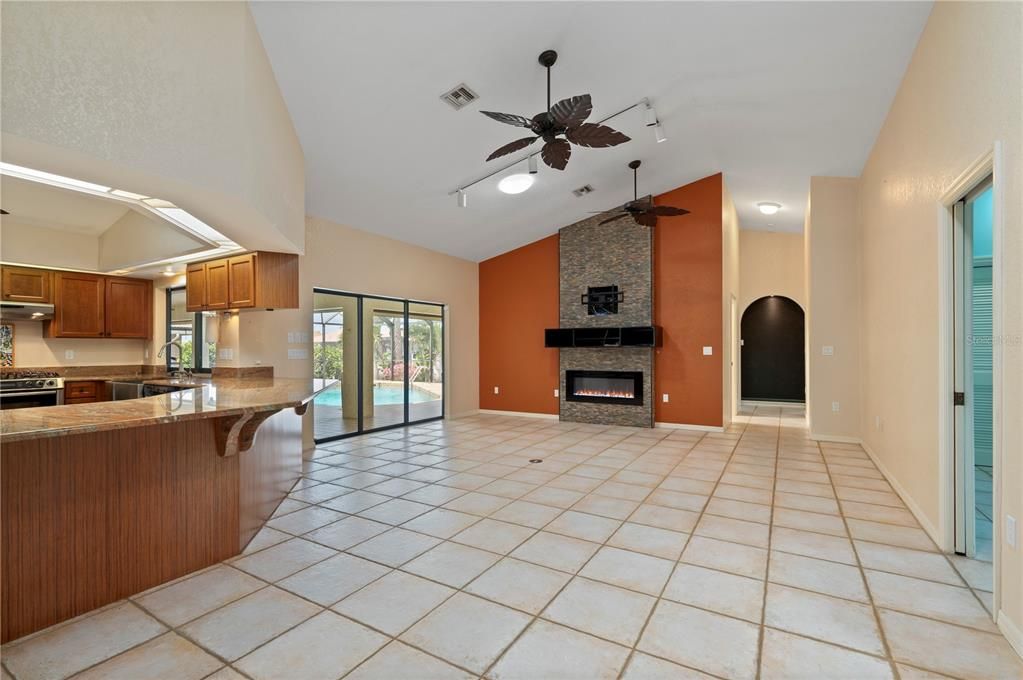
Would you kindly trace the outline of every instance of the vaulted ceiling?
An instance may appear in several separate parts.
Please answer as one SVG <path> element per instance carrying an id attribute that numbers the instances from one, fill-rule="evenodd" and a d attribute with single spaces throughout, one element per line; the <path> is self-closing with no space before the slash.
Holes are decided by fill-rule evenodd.
<path id="1" fill-rule="evenodd" d="M 657 194 L 718 171 L 723 172 L 744 228 L 801 232 L 810 175 L 858 176 L 893 98 L 931 7 L 929 3 L 889 2 L 770 3 L 634 2 L 332 2 L 255 2 L 250 6 L 305 152 L 307 213 L 472 260 L 484 259 L 555 232 L 560 227 L 632 198 L 629 160 L 642 159 L 639 192 Z M 638 108 L 611 122 L 634 140 L 612 149 L 575 149 L 565 172 L 542 167 L 535 185 L 523 194 L 505 195 L 496 190 L 501 174 L 470 189 L 467 208 L 459 208 L 451 191 L 493 170 L 500 162 L 483 160 L 494 148 L 522 136 L 521 131 L 483 117 L 480 109 L 532 115 L 544 108 L 545 75 L 535 58 L 546 48 L 560 52 L 553 74 L 553 99 L 590 92 L 597 120 L 649 97 L 669 139 L 658 145 Z M 440 99 L 441 94 L 463 81 L 481 97 L 458 112 Z M 755 209 L 758 201 L 781 202 L 783 210 L 769 219 Z M 596 191 L 579 199 L 571 191 L 588 183 Z"/>

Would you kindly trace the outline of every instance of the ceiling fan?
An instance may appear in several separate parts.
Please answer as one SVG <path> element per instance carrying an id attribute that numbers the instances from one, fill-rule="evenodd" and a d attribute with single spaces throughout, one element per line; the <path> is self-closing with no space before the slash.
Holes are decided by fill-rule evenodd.
<path id="1" fill-rule="evenodd" d="M 678 216 L 689 214 L 690 211 L 680 208 L 669 206 L 654 205 L 651 197 L 638 199 L 637 185 L 638 180 L 637 171 L 641 164 L 640 160 L 633 160 L 627 166 L 633 170 L 634 178 L 634 199 L 624 204 L 619 211 L 611 217 L 600 222 L 601 225 L 609 223 L 626 216 L 631 216 L 636 223 L 646 226 L 655 227 L 659 216 Z"/>
<path id="2" fill-rule="evenodd" d="M 534 135 L 516 140 L 499 148 L 488 156 L 487 162 L 527 147 L 541 137 L 545 143 L 541 150 L 541 158 L 551 168 L 564 170 L 571 154 L 571 144 L 585 147 L 602 148 L 614 146 L 630 141 L 628 136 L 605 125 L 584 122 L 593 109 L 590 94 L 569 97 L 551 105 L 551 68 L 557 60 L 557 52 L 548 49 L 539 55 L 538 62 L 547 69 L 547 110 L 529 118 L 520 115 L 486 111 L 480 112 L 497 121 L 507 124 L 530 129 Z"/>

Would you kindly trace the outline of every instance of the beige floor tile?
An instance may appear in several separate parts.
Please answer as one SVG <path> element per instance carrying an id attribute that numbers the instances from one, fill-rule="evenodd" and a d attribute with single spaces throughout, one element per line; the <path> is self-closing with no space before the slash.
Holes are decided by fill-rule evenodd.
<path id="1" fill-rule="evenodd" d="M 331 609 L 390 635 L 398 635 L 454 593 L 453 589 L 410 574 L 394 571 L 346 598 Z"/>
<path id="2" fill-rule="evenodd" d="M 578 571 L 597 550 L 601 546 L 591 542 L 541 531 L 533 536 L 511 553 L 512 557 L 572 573 Z"/>
<path id="3" fill-rule="evenodd" d="M 645 502 L 658 505 L 697 512 L 702 511 L 708 500 L 708 496 L 683 492 L 673 491 L 659 489 L 654 491 L 646 498 Z"/>
<path id="4" fill-rule="evenodd" d="M 597 552 L 580 572 L 582 576 L 627 588 L 655 596 L 659 595 L 674 566 L 672 561 L 617 548 L 604 546 Z"/>
<path id="5" fill-rule="evenodd" d="M 206 680 L 246 680 L 244 676 L 229 666 L 225 666 L 211 675 L 207 676 Z"/>
<path id="6" fill-rule="evenodd" d="M 628 521 L 680 532 L 692 532 L 700 516 L 699 513 L 644 503 L 633 512 Z"/>
<path id="7" fill-rule="evenodd" d="M 886 544 L 926 551 L 937 551 L 936 547 L 925 532 L 918 528 L 908 527 L 849 518 L 847 520 L 850 533 L 854 539 Z"/>
<path id="8" fill-rule="evenodd" d="M 767 505 L 771 504 L 773 495 L 771 490 L 760 489 L 741 486 L 724 483 L 720 483 L 714 491 L 713 497 Z"/>
<path id="9" fill-rule="evenodd" d="M 764 548 L 768 546 L 770 531 L 770 527 L 763 524 L 741 520 L 705 514 L 694 530 L 694 534 L 707 537 Z"/>
<path id="10" fill-rule="evenodd" d="M 394 525 L 400 525 L 414 518 L 433 510 L 433 506 L 426 504 L 414 502 L 399 498 L 394 499 L 360 512 L 358 516 L 374 521 Z"/>
<path id="11" fill-rule="evenodd" d="M 323 606 L 329 606 L 369 583 L 389 572 L 389 568 L 360 558 L 345 554 L 339 554 L 296 573 L 278 582 L 279 587 L 313 601 Z"/>
<path id="12" fill-rule="evenodd" d="M 355 516 L 351 516 L 306 534 L 303 538 L 328 546 L 337 550 L 344 550 L 389 530 L 389 525 Z"/>
<path id="13" fill-rule="evenodd" d="M 244 557 L 233 562 L 233 566 L 264 580 L 274 582 L 290 575 L 304 568 L 337 554 L 336 551 L 319 544 L 299 538 L 295 538 L 249 556 Z"/>
<path id="14" fill-rule="evenodd" d="M 356 666 L 388 642 L 387 637 L 329 611 L 324 611 L 266 644 L 235 663 L 238 669 L 257 680 L 335 680 Z"/>
<path id="15" fill-rule="evenodd" d="M 390 500 L 390 497 L 379 494 L 375 494 L 368 491 L 360 490 L 358 491 L 353 491 L 342 496 L 332 499 L 321 504 L 324 507 L 341 512 L 351 514 L 360 512 L 374 506 Z"/>
<path id="16" fill-rule="evenodd" d="M 399 528 L 395 528 L 387 532 L 374 537 L 348 550 L 348 552 L 364 558 L 394 567 L 399 566 L 425 552 L 440 543 L 440 539 Z"/>
<path id="17" fill-rule="evenodd" d="M 686 542 L 689 538 L 689 534 L 628 522 L 623 524 L 606 543 L 611 546 L 630 550 L 670 560 L 678 559 Z"/>
<path id="18" fill-rule="evenodd" d="M 17 678 L 59 679 L 66 677 L 164 633 L 166 629 L 163 625 L 127 601 L 90 615 L 47 629 L 28 638 L 3 647 L 3 662 Z"/>
<path id="19" fill-rule="evenodd" d="M 757 663 L 758 627 L 749 623 L 661 599 L 658 604 L 636 649 L 723 677 L 734 679 L 755 678 Z"/>
<path id="20" fill-rule="evenodd" d="M 492 513 L 491 518 L 526 526 L 536 529 L 540 529 L 556 517 L 561 514 L 562 509 L 521 500 L 517 500 Z"/>
<path id="21" fill-rule="evenodd" d="M 181 629 L 188 637 L 220 657 L 233 661 L 294 626 L 317 613 L 318 607 L 296 596 L 274 587 L 267 587 L 202 617 L 188 624 Z"/>
<path id="22" fill-rule="evenodd" d="M 451 540 L 460 543 L 503 555 L 510 552 L 535 533 L 535 529 L 516 524 L 485 518 L 454 536 Z"/>
<path id="23" fill-rule="evenodd" d="M 570 507 L 583 498 L 585 494 L 578 492 L 569 490 L 550 487 L 541 487 L 531 492 L 522 498 L 523 500 L 534 503 L 565 509 Z"/>
<path id="24" fill-rule="evenodd" d="M 700 480 L 669 476 L 657 487 L 659 489 L 697 494 L 702 495 L 708 495 L 712 493 L 715 485 L 713 481 Z"/>
<path id="25" fill-rule="evenodd" d="M 639 505 L 639 502 L 629 500 L 589 494 L 572 506 L 573 510 L 624 521 Z"/>
<path id="26" fill-rule="evenodd" d="M 149 592 L 141 597 L 135 598 L 136 602 L 162 621 L 176 627 L 223 605 L 240 598 L 263 587 L 263 582 L 245 573 L 226 565 L 219 565 L 195 576 L 161 589 Z"/>
<path id="27" fill-rule="evenodd" d="M 714 611 L 760 624 L 761 616 L 764 595 L 764 585 L 763 581 L 687 564 L 680 564 L 672 575 L 663 594 L 664 598 Z"/>
<path id="28" fill-rule="evenodd" d="M 309 506 L 309 504 L 292 498 L 285 498 L 277 507 L 271 517 L 276 518 Z"/>
<path id="29" fill-rule="evenodd" d="M 846 517 L 851 518 L 896 524 L 909 527 L 918 528 L 919 526 L 912 514 L 908 510 L 852 501 L 842 501 L 841 504 L 843 513 Z"/>
<path id="30" fill-rule="evenodd" d="M 537 484 L 523 482 L 506 479 L 498 479 L 493 482 L 480 488 L 479 492 L 511 499 L 516 499 L 523 496 L 537 488 Z"/>
<path id="31" fill-rule="evenodd" d="M 948 676 L 902 664 L 896 664 L 901 680 L 953 680 Z"/>
<path id="32" fill-rule="evenodd" d="M 885 650 L 878 631 L 873 611 L 870 606 L 771 583 L 768 587 L 764 621 L 766 625 L 874 654 L 884 654 Z"/>
<path id="33" fill-rule="evenodd" d="M 476 673 L 483 673 L 500 654 L 519 634 L 531 620 L 528 615 L 464 593 L 459 593 L 429 614 L 401 636 L 402 640 Z"/>
<path id="34" fill-rule="evenodd" d="M 904 508 L 904 505 L 899 497 L 893 493 L 868 490 L 849 487 L 836 487 L 836 496 L 843 501 L 848 500 L 888 506 L 898 508 Z"/>
<path id="35" fill-rule="evenodd" d="M 437 508 L 405 523 L 402 528 L 419 532 L 440 538 L 447 539 L 480 520 L 479 516 L 455 511 L 444 508 Z"/>
<path id="36" fill-rule="evenodd" d="M 863 567 L 883 571 L 929 580 L 937 581 L 951 585 L 964 585 L 962 580 L 943 555 L 860 541 L 855 541 L 856 549 Z"/>
<path id="37" fill-rule="evenodd" d="M 444 542 L 402 566 L 403 570 L 437 581 L 456 588 L 460 588 L 468 583 L 499 560 L 500 555 L 475 548 L 450 542 Z"/>
<path id="38" fill-rule="evenodd" d="M 76 676 L 76 680 L 138 680 L 149 679 L 198 680 L 207 676 L 221 667 L 222 662 L 195 645 L 174 633 L 170 632 L 104 662 Z"/>
<path id="39" fill-rule="evenodd" d="M 987 633 L 882 609 L 880 613 L 882 624 L 894 658 L 898 661 L 949 675 L 980 680 L 1000 680 L 1023 677 L 1023 664 L 1002 636 Z"/>
<path id="40" fill-rule="evenodd" d="M 771 523 L 772 510 L 770 506 L 718 497 L 713 497 L 706 506 L 706 513 L 714 515 L 767 524 Z"/>
<path id="41" fill-rule="evenodd" d="M 837 515 L 840 512 L 838 504 L 834 499 L 817 496 L 811 496 L 794 493 L 778 492 L 775 498 L 775 503 L 777 507 L 781 507 L 812 512 Z"/>
<path id="42" fill-rule="evenodd" d="M 789 528 L 828 534 L 843 537 L 847 536 L 845 524 L 840 516 L 786 508 L 776 508 L 773 517 L 773 525 Z"/>
<path id="43" fill-rule="evenodd" d="M 997 633 L 998 629 L 991 617 L 968 588 L 952 586 L 888 573 L 866 570 L 866 577 L 876 606 L 904 612 Z"/>
<path id="44" fill-rule="evenodd" d="M 513 502 L 509 498 L 477 492 L 469 492 L 445 504 L 444 507 L 448 509 L 484 517 L 491 515 Z"/>
<path id="45" fill-rule="evenodd" d="M 244 555 L 251 554 L 290 539 L 292 535 L 272 529 L 264 525 L 249 542 L 241 553 Z"/>
<path id="46" fill-rule="evenodd" d="M 471 680 L 475 676 L 397 641 L 392 641 L 344 678 L 347 680 L 397 680 L 401 678 L 420 680 Z"/>
<path id="47" fill-rule="evenodd" d="M 303 534 L 345 517 L 343 513 L 317 506 L 310 506 L 267 522 L 269 527 L 295 535 Z"/>
<path id="48" fill-rule="evenodd" d="M 621 521 L 589 514 L 572 510 L 567 510 L 546 526 L 544 530 L 550 532 L 600 543 L 605 542 L 618 528 L 622 523 Z"/>
<path id="49" fill-rule="evenodd" d="M 725 571 L 749 577 L 763 579 L 766 572 L 768 551 L 762 549 L 703 537 L 693 536 L 682 555 L 681 562 Z"/>
<path id="50" fill-rule="evenodd" d="M 465 591 L 532 614 L 538 614 L 564 586 L 571 578 L 570 574 L 510 558 L 505 558 L 477 578 L 465 588 Z"/>
<path id="51" fill-rule="evenodd" d="M 964 557 L 952 554 L 951 558 L 955 568 L 971 588 L 982 591 L 993 592 L 993 567 L 992 563 Z"/>
<path id="52" fill-rule="evenodd" d="M 575 491 L 583 493 L 588 493 L 598 486 L 601 482 L 595 479 L 578 476 L 570 474 L 564 474 L 547 482 L 547 486 Z"/>
<path id="53" fill-rule="evenodd" d="M 831 645 L 767 628 L 764 632 L 760 677 L 764 680 L 820 680 L 826 678 L 847 678 L 851 680 L 886 680 L 894 677 L 889 663 L 880 659 Z"/>
<path id="54" fill-rule="evenodd" d="M 623 675 L 621 680 L 715 680 L 711 676 L 696 670 L 677 665 L 671 662 L 635 651 Z"/>
<path id="55" fill-rule="evenodd" d="M 598 679 L 615 680 L 629 655 L 628 649 L 564 627 L 538 620 L 514 643 L 486 676 L 495 680 L 535 680 L 539 678 L 577 679 L 582 680 Z"/>
<path id="56" fill-rule="evenodd" d="M 635 643 L 656 601 L 653 597 L 576 576 L 542 612 L 542 617 L 630 647 Z"/>
<path id="57" fill-rule="evenodd" d="M 446 504 L 466 494 L 466 491 L 452 487 L 447 487 L 436 484 L 432 484 L 402 496 L 406 500 L 438 506 Z"/>
<path id="58" fill-rule="evenodd" d="M 462 472 L 439 482 L 446 486 L 450 486 L 466 490 L 475 490 L 495 480 L 495 478 L 487 476 L 479 475 L 469 472 Z"/>
<path id="59" fill-rule="evenodd" d="M 772 582 L 796 587 L 838 597 L 864 602 L 870 602 L 867 593 L 860 570 L 854 566 L 771 550 L 770 560 L 769 579 Z"/>
<path id="60" fill-rule="evenodd" d="M 772 549 L 822 559 L 856 565 L 857 561 L 849 540 L 845 538 L 779 527 L 775 527 L 772 533 L 771 544 Z"/>

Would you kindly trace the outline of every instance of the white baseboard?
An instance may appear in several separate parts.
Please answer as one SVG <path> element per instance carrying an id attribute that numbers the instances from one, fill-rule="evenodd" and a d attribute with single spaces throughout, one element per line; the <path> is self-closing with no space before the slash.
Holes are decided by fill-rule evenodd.
<path id="1" fill-rule="evenodd" d="M 675 429 L 690 430 L 706 432 L 724 432 L 724 426 L 710 426 L 691 424 L 660 422 L 655 422 L 655 428 Z"/>
<path id="2" fill-rule="evenodd" d="M 812 440 L 819 441 L 841 443 L 846 443 L 863 445 L 862 440 L 858 437 L 853 437 L 841 435 L 837 435 L 821 434 L 810 432 L 808 437 Z"/>
<path id="3" fill-rule="evenodd" d="M 1007 616 L 1004 610 L 999 610 L 997 617 L 997 624 L 1002 633 L 1018 655 L 1023 657 L 1023 630 Z"/>
<path id="4" fill-rule="evenodd" d="M 477 414 L 498 415 L 533 418 L 544 419 L 551 419 L 556 420 L 560 418 L 558 414 L 537 413 L 529 412 L 510 411 L 490 409 L 478 409 Z"/>
<path id="5" fill-rule="evenodd" d="M 944 549 L 943 543 L 939 532 L 919 506 L 888 470 L 871 448 L 863 440 L 856 440 L 868 455 L 899 497 L 911 512 L 921 526 L 934 542 L 938 546 Z"/>

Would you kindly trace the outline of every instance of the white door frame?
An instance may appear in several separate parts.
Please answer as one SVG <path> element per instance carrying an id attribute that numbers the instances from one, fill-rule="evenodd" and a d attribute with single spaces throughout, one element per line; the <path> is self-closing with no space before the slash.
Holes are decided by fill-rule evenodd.
<path id="1" fill-rule="evenodd" d="M 955 354 L 953 297 L 955 293 L 953 262 L 955 227 L 955 204 L 988 177 L 992 176 L 993 198 L 992 326 L 993 432 L 993 526 L 994 612 L 1000 610 L 1000 564 L 1002 439 L 1001 420 L 1002 396 L 1002 344 L 998 341 L 1002 334 L 1002 253 L 1004 237 L 1004 193 L 1002 187 L 1004 172 L 1002 144 L 996 141 L 988 151 L 968 167 L 951 185 L 940 198 L 937 206 L 939 303 L 938 316 L 938 389 L 937 400 L 939 428 L 939 547 L 946 552 L 953 552 L 955 544 L 955 455 L 956 417 L 952 396 L 955 390 L 954 369 Z"/>

